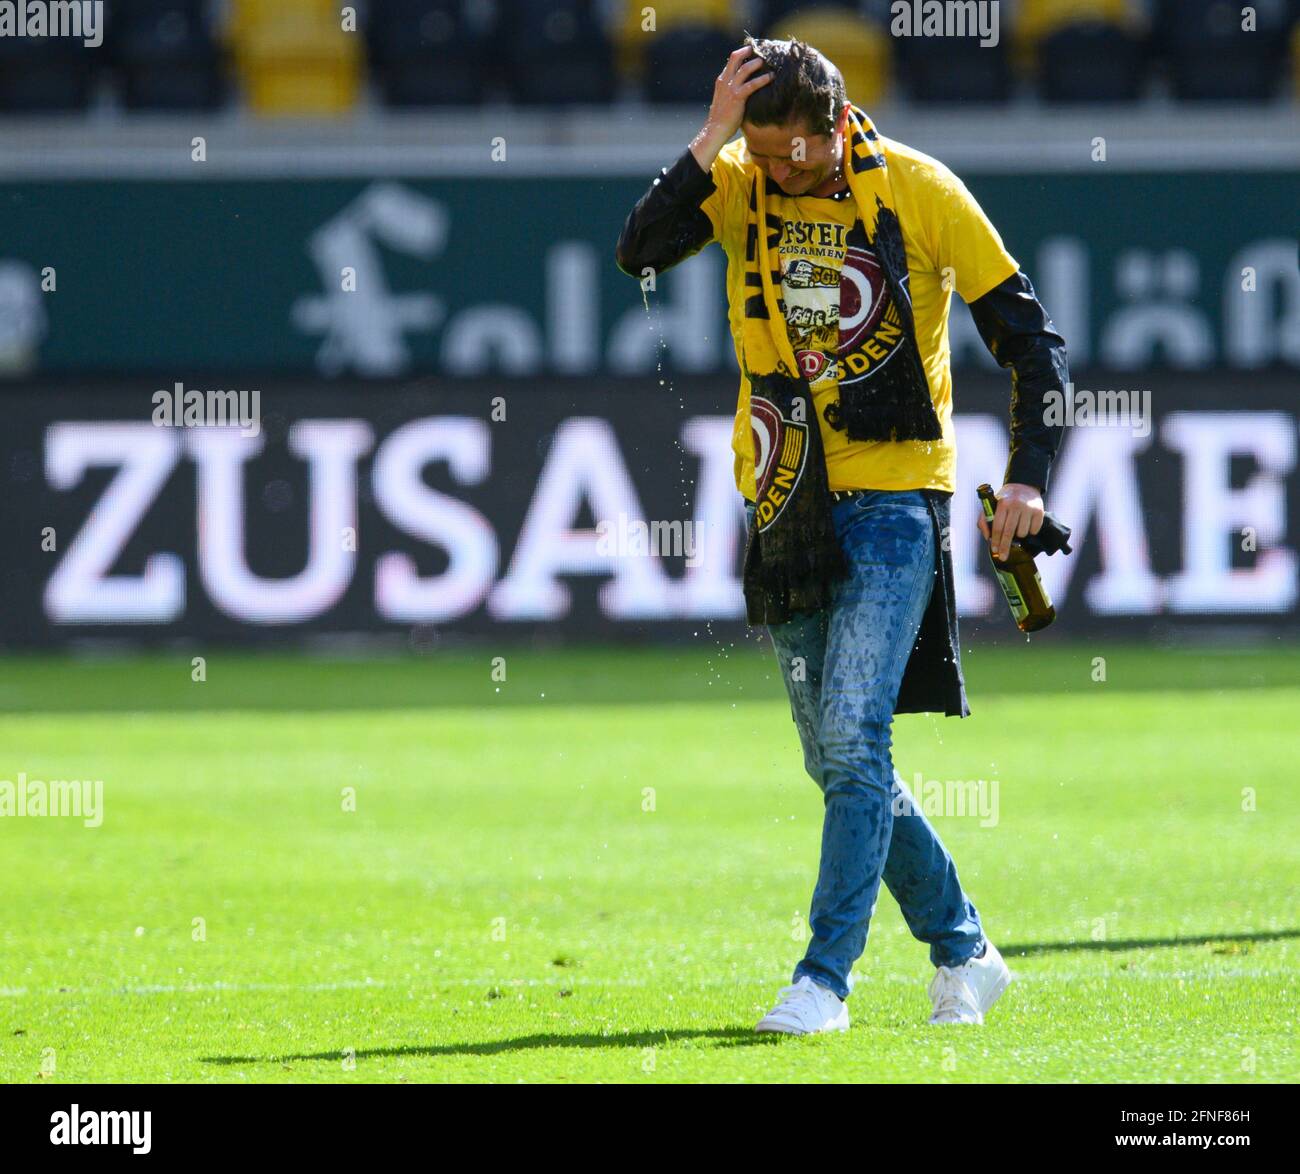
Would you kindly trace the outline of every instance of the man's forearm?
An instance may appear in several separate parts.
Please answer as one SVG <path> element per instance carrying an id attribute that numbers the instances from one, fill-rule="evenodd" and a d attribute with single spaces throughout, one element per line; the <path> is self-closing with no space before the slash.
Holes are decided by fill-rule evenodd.
<path id="1" fill-rule="evenodd" d="M 1010 453 L 1004 481 L 1028 485 L 1046 492 L 1052 462 L 1061 442 L 1063 426 L 1047 423 L 1047 393 L 1064 391 L 1069 379 L 1065 344 L 1036 296 L 1028 277 L 1021 272 L 1013 275 L 983 297 L 970 304 L 971 314 L 986 345 L 1000 365 L 1012 369 Z"/>
<path id="2" fill-rule="evenodd" d="M 707 124 L 670 168 L 663 169 L 628 217 L 619 239 L 616 256 L 619 268 L 631 276 L 641 277 L 645 269 L 663 272 L 702 249 L 713 237 L 713 227 L 700 205 L 715 189 L 710 172 L 718 153 L 728 140 Z"/>
<path id="3" fill-rule="evenodd" d="M 691 142 L 689 150 L 702 171 L 709 172 L 718 155 L 734 133 L 710 123 L 706 123 Z"/>

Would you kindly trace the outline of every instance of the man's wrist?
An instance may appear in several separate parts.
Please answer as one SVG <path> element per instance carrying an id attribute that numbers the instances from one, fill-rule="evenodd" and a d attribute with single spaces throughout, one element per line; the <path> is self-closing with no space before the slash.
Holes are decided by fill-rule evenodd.
<path id="1" fill-rule="evenodd" d="M 692 141 L 690 145 L 690 152 L 703 170 L 709 171 L 721 150 L 727 143 L 734 133 L 710 123 L 706 123 Z"/>

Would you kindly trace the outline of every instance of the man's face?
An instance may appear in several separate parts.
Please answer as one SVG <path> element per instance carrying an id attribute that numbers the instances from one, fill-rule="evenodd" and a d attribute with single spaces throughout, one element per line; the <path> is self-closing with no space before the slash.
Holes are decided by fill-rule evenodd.
<path id="1" fill-rule="evenodd" d="M 804 195 L 822 186 L 835 175 L 840 163 L 842 134 L 838 126 L 831 135 L 811 135 L 803 124 L 798 122 L 784 126 L 757 126 L 743 121 L 741 128 L 750 155 L 757 167 L 787 195 Z"/>

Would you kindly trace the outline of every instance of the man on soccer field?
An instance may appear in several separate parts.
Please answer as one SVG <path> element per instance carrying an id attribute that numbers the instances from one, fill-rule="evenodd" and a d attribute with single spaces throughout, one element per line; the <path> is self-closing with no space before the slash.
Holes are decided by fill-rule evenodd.
<path id="1" fill-rule="evenodd" d="M 662 272 L 717 240 L 728 257 L 729 322 L 742 375 L 733 443 L 737 481 L 750 520 L 743 581 L 749 621 L 767 626 L 785 680 L 807 770 L 825 795 L 820 871 L 810 907 L 811 941 L 792 981 L 757 1030 L 799 1034 L 847 1028 L 852 966 L 863 951 L 882 876 L 916 938 L 930 945 L 932 1023 L 979 1023 L 1011 978 L 935 830 L 909 799 L 890 753 L 892 714 L 925 711 L 967 715 L 946 531 L 956 466 L 947 319 L 952 288 L 968 303 L 981 337 L 1012 378 L 1010 457 L 994 520 L 980 527 L 1000 558 L 1014 537 L 1038 532 L 1060 430 L 1044 422 L 1043 397 L 1068 382 L 1065 348 L 1026 277 L 964 184 L 938 161 L 877 133 L 867 114 L 849 102 L 839 70 L 820 53 L 801 42 L 745 39 L 717 78 L 708 120 L 683 155 L 659 175 L 628 217 L 616 250 L 619 267 L 634 278 Z"/>

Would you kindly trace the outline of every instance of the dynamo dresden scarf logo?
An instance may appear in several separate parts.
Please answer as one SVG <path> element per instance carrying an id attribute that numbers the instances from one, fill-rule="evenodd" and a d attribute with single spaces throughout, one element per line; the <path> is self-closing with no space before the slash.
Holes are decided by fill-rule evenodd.
<path id="1" fill-rule="evenodd" d="M 838 337 L 834 355 L 812 346 L 794 349 L 800 372 L 811 385 L 832 376 L 842 387 L 874 377 L 897 352 L 905 336 L 899 314 L 890 294 L 884 271 L 871 249 L 849 244 L 840 270 L 835 275 L 835 286 L 828 319 L 838 323 Z M 801 261 L 789 266 L 784 281 L 796 295 L 810 289 L 820 295 L 831 289 L 828 278 L 819 276 L 833 271 Z"/>
<path id="2" fill-rule="evenodd" d="M 783 416 L 776 404 L 764 397 L 752 397 L 750 405 L 750 419 L 754 445 L 756 489 L 756 524 L 760 533 L 775 521 L 792 495 L 805 470 L 808 447 L 808 425 Z"/>
<path id="3" fill-rule="evenodd" d="M 841 368 L 839 383 L 845 385 L 871 378 L 897 353 L 905 336 L 901 319 L 889 291 L 883 269 L 872 250 L 851 246 L 847 250 L 841 272 L 840 299 L 840 332 L 838 352 Z"/>

